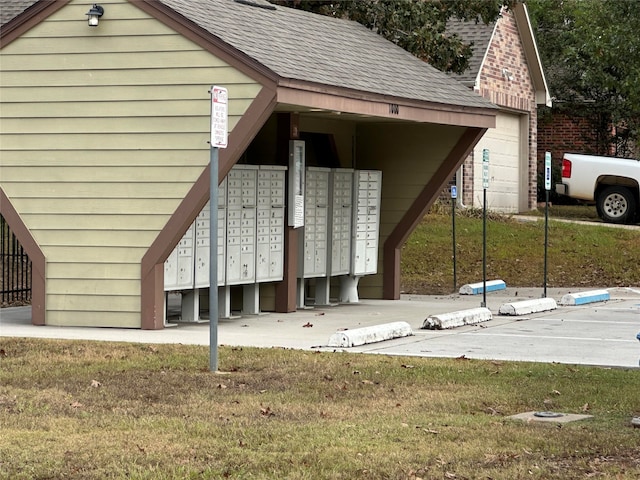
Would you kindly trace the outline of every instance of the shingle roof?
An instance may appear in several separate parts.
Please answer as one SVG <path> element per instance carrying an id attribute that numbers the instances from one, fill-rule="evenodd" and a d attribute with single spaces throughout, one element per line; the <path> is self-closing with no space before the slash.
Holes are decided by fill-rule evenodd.
<path id="1" fill-rule="evenodd" d="M 217 37 L 261 63 L 280 77 L 423 101 L 464 106 L 490 108 L 490 103 L 441 72 L 358 23 L 279 6 L 275 9 L 260 8 L 232 0 L 162 0 L 163 3 Z"/>
<path id="2" fill-rule="evenodd" d="M 484 57 L 487 51 L 497 22 L 493 22 L 487 25 L 481 22 L 477 23 L 473 21 L 462 21 L 455 19 L 450 19 L 447 25 L 447 33 L 453 34 L 457 34 L 460 39 L 467 44 L 472 43 L 472 55 L 469 60 L 469 68 L 461 74 L 449 74 L 454 78 L 468 86 L 473 86 L 481 68 Z"/>
<path id="3" fill-rule="evenodd" d="M 10 20 L 17 16 L 25 10 L 30 6 L 35 3 L 33 0 L 0 0 L 0 25 L 4 25 L 6 23 Z"/>
<path id="4" fill-rule="evenodd" d="M 282 78 L 321 84 L 408 99 L 459 106 L 491 108 L 492 104 L 448 76 L 358 23 L 279 6 L 275 7 L 264 0 L 160 0 L 166 6 L 266 67 Z M 35 2 L 27 0 L 0 0 L 3 24 Z"/>

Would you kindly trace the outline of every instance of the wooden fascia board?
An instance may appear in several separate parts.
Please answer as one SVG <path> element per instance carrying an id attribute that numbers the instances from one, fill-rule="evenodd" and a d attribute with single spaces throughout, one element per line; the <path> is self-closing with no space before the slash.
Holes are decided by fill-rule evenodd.
<path id="1" fill-rule="evenodd" d="M 453 173 L 457 170 L 486 131 L 486 128 L 468 128 L 462 135 L 447 157 L 425 186 L 416 199 L 405 213 L 386 240 L 383 247 L 383 298 L 395 300 L 400 298 L 400 255 L 402 246 L 438 197 Z"/>
<path id="2" fill-rule="evenodd" d="M 45 281 L 46 265 L 46 260 L 45 255 L 16 210 L 2 187 L 0 185 L 0 213 L 4 218 L 31 261 L 32 265 L 32 323 L 35 325 L 45 325 L 45 301 L 46 285 Z"/>
<path id="3" fill-rule="evenodd" d="M 263 85 L 274 86 L 278 76 L 270 69 L 243 52 L 237 49 L 180 14 L 161 2 L 152 0 L 131 1 L 132 4 L 195 43 L 204 49 Z"/>
<path id="4" fill-rule="evenodd" d="M 527 7 L 524 3 L 518 2 L 514 8 L 514 15 L 523 46 L 524 51 L 530 71 L 535 90 L 536 102 L 539 105 L 552 106 L 552 101 L 550 97 L 548 88 L 535 38 L 528 13 Z"/>
<path id="5" fill-rule="evenodd" d="M 470 127 L 487 128 L 494 128 L 497 109 L 490 104 L 486 108 L 478 107 L 466 107 L 454 105 L 431 103 L 381 95 L 369 94 L 365 92 L 355 91 L 286 80 L 280 80 L 277 90 L 277 100 L 279 104 L 286 104 L 309 108 L 394 120 Z"/>
<path id="6" fill-rule="evenodd" d="M 56 0 L 52 1 L 43 0 L 33 4 L 24 11 L 2 26 L 0 30 L 0 50 L 7 45 L 41 22 L 46 18 L 66 5 L 71 0 Z"/>

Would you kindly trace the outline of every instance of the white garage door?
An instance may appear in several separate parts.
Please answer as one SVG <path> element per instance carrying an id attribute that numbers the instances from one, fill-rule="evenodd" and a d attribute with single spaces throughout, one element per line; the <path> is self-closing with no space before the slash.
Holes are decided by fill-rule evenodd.
<path id="1" fill-rule="evenodd" d="M 526 188 L 522 186 L 522 164 L 521 115 L 500 112 L 496 119 L 496 128 L 489 129 L 477 145 L 474 154 L 474 205 L 482 206 L 483 198 L 482 165 L 482 153 L 485 148 L 489 149 L 489 166 L 490 181 L 487 193 L 487 205 L 490 210 L 513 213 L 520 211 L 520 199 L 527 195 Z"/>

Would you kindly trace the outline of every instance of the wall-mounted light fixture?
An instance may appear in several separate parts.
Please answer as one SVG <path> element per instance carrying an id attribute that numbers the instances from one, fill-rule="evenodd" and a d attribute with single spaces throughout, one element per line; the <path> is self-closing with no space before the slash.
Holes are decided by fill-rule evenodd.
<path id="1" fill-rule="evenodd" d="M 91 8 L 86 14 L 88 17 L 88 24 L 90 27 L 94 27 L 98 26 L 99 22 L 99 18 L 104 14 L 104 9 L 101 5 L 94 4 Z"/>
<path id="2" fill-rule="evenodd" d="M 503 77 L 509 81 L 513 81 L 514 77 L 513 73 L 506 68 L 504 68 L 503 67 L 502 72 Z"/>

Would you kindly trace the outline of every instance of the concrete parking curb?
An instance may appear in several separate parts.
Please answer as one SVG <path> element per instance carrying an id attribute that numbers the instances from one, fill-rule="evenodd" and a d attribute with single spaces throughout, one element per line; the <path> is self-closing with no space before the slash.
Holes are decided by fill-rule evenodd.
<path id="1" fill-rule="evenodd" d="M 434 330 L 447 329 L 467 325 L 475 324 L 491 320 L 492 318 L 492 313 L 488 308 L 481 307 L 442 314 L 431 315 L 424 321 L 422 329 L 429 329 Z"/>
<path id="2" fill-rule="evenodd" d="M 510 315 L 515 316 L 547 311 L 556 309 L 557 305 L 555 300 L 551 298 L 542 298 L 538 299 L 507 303 L 503 304 L 499 309 L 499 314 L 504 315 Z"/>
<path id="3" fill-rule="evenodd" d="M 610 293 L 606 290 L 591 290 L 593 291 L 588 291 L 568 294 L 564 295 L 559 302 L 560 305 L 568 305 L 568 306 L 585 304 L 610 300 Z"/>
<path id="4" fill-rule="evenodd" d="M 410 326 L 407 322 L 394 322 L 390 323 L 336 332 L 329 339 L 327 347 L 353 347 L 371 343 L 375 343 L 396 338 L 404 337 L 414 335 Z"/>
<path id="5" fill-rule="evenodd" d="M 484 287 L 483 281 L 471 284 L 466 284 L 461 287 L 459 291 L 460 295 L 474 295 L 478 294 L 483 293 Z M 486 282 L 486 291 L 488 292 L 502 290 L 506 289 L 506 285 L 504 281 L 500 280 L 492 280 Z"/>

